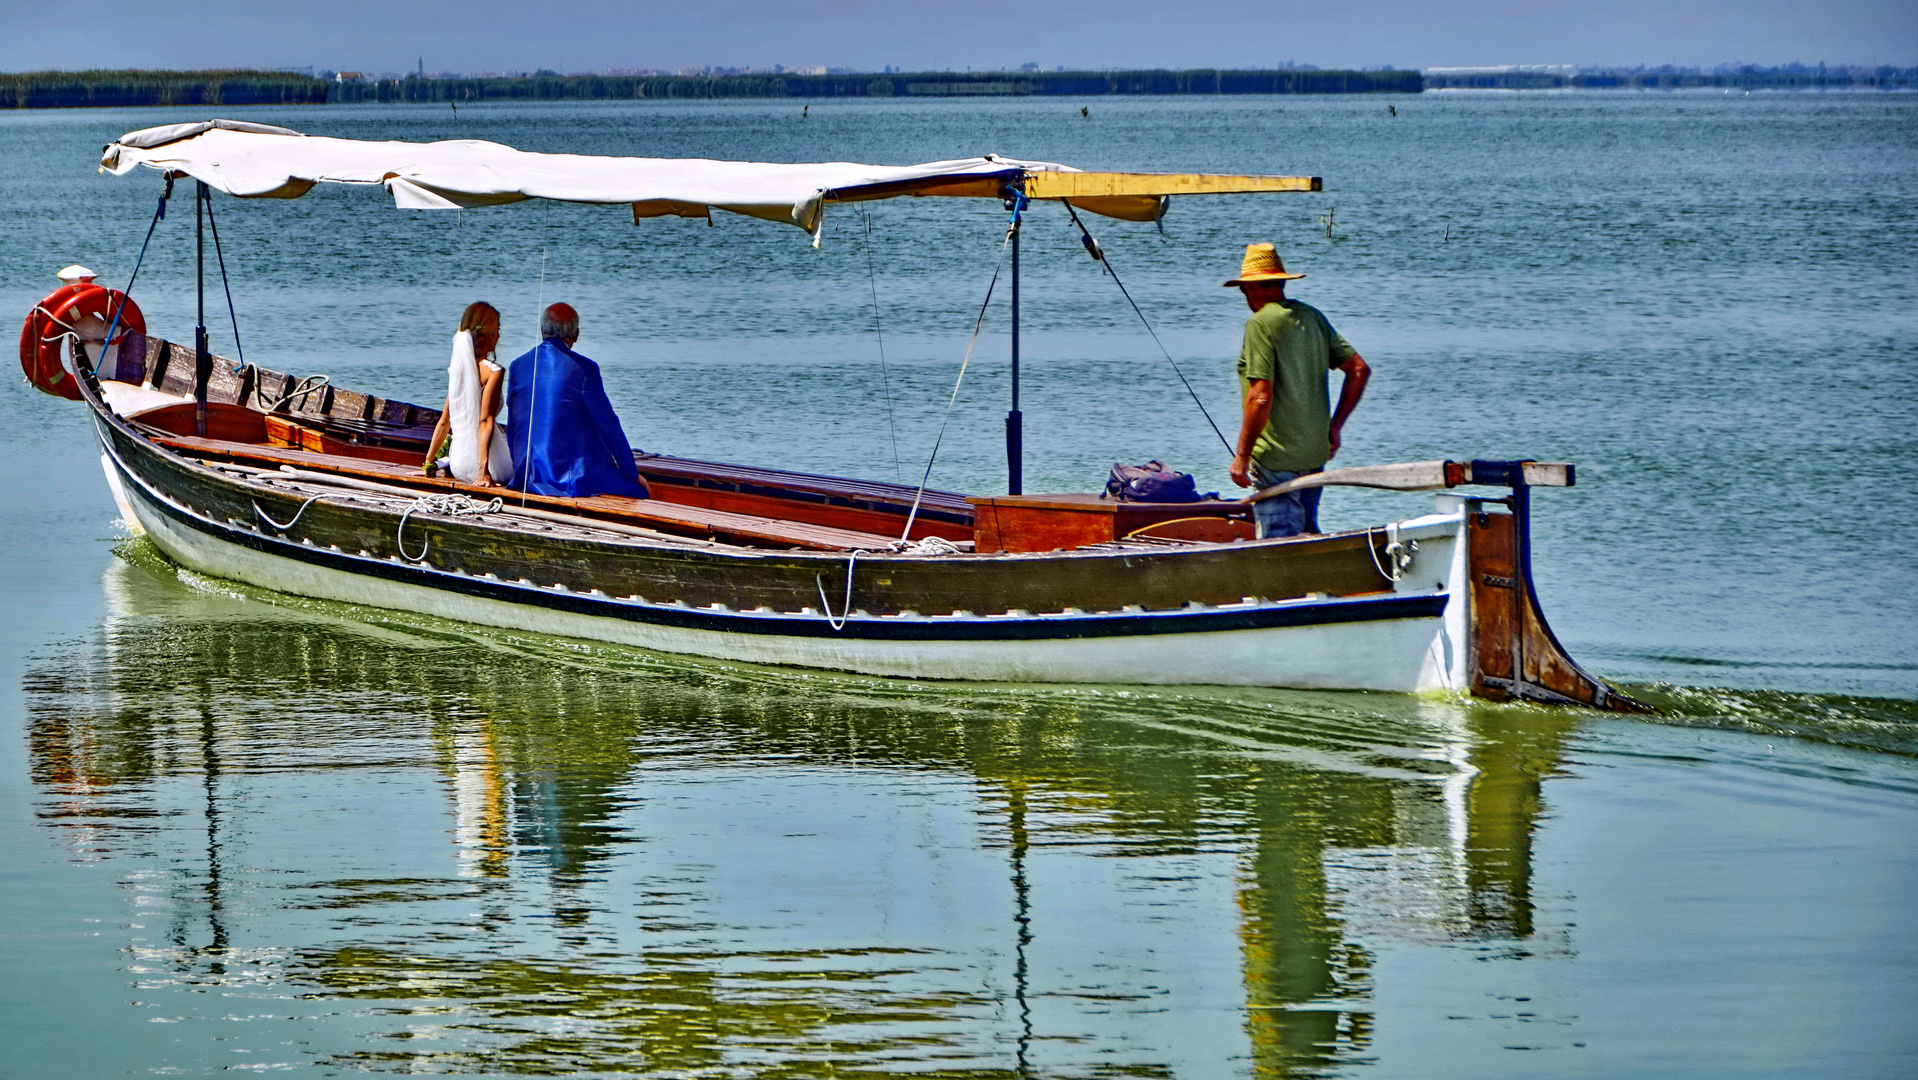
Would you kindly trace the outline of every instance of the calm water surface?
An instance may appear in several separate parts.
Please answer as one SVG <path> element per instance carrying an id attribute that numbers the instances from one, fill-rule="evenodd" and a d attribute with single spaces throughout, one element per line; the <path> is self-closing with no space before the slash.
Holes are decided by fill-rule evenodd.
<path id="1" fill-rule="evenodd" d="M 1215 413 L 1231 416 L 1238 301 L 1219 287 L 1247 239 L 1274 238 L 1316 302 L 1379 370 L 1341 461 L 1520 455 L 1578 461 L 1581 486 L 1540 496 L 1539 573 L 1548 611 L 1574 655 L 1671 709 L 1663 723 L 1372 694 L 908 684 L 704 663 L 275 596 L 183 573 L 117 530 L 78 407 L 19 388 L 0 396 L 6 732 L 0 743 L 0 1076 L 216 1073 L 759 1076 L 1900 1076 L 1918 1069 L 1918 944 L 1909 901 L 1918 885 L 1918 577 L 1899 537 L 1913 517 L 1918 324 L 1918 97 L 1424 96 L 1388 115 L 1374 100 L 1117 101 L 983 103 L 775 103 L 318 109 L 245 116 L 348 137 L 485 137 L 537 150 L 906 162 L 990 151 L 1096 167 L 1319 173 L 1326 194 L 1177 203 L 1164 231 L 1093 219 L 1114 261 Z M 797 231 L 745 220 L 628 222 L 617 209 L 521 206 L 461 215 L 394 213 L 377 191 L 328 192 L 290 203 L 218 204 L 247 359 L 422 402 L 441 392 L 445 330 L 473 297 L 507 311 L 507 349 L 525 343 L 541 299 L 574 302 L 635 441 L 655 450 L 891 478 L 920 470 L 1001 239 L 997 209 L 928 199 L 874 205 L 833 212 L 818 252 Z M 1212 433 L 1060 216 L 1040 207 L 1026 235 L 1028 489 L 1091 490 L 1112 460 L 1160 457 L 1226 487 Z M 97 146 L 170 111 L 0 115 L 0 296 L 23 314 L 69 260 L 125 281 L 158 183 L 91 175 Z M 934 475 L 944 487 L 995 490 L 1004 384 L 1004 308 L 995 308 Z M 158 233 L 136 293 L 158 333 L 189 338 L 193 305 L 184 199 Z M 1326 506 L 1334 525 L 1416 514 L 1421 498 L 1338 492 Z"/>

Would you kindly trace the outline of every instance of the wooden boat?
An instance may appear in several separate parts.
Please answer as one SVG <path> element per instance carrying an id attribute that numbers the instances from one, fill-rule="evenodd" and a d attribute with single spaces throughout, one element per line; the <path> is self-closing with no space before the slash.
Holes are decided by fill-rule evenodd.
<path id="1" fill-rule="evenodd" d="M 1531 581 L 1530 490 L 1573 483 L 1572 466 L 1518 461 L 1431 462 L 1326 472 L 1322 482 L 1444 491 L 1432 513 L 1374 528 L 1279 540 L 1254 540 L 1246 502 L 1150 504 L 1018 491 L 1017 428 L 1009 424 L 1012 494 L 972 497 L 893 484 L 651 455 L 636 460 L 653 498 L 558 498 L 468 485 L 420 473 L 435 411 L 211 356 L 201 329 L 192 348 L 121 328 L 118 316 L 105 326 L 61 323 L 68 380 L 47 375 L 40 343 L 23 338 L 23 363 L 42 388 L 83 399 L 98 433 L 107 480 L 122 511 L 168 557 L 199 572 L 285 592 L 678 653 L 900 677 L 1055 682 L 1224 684 L 1446 692 L 1633 711 L 1643 709 L 1568 658 L 1543 619 Z M 1202 178 L 1070 173 L 1082 187 L 1051 196 L 1137 218 L 1141 198 L 1163 210 L 1163 190 L 1279 190 L 1293 178 Z M 1028 164 L 996 164 L 993 192 L 1013 191 L 1015 216 L 1049 173 Z M 951 194 L 976 176 L 950 168 L 894 183 L 893 193 Z M 822 189 L 824 198 L 883 197 L 868 190 Z M 816 210 L 796 207 L 793 222 L 816 228 Z M 1452 494 L 1461 485 L 1492 485 L 1504 493 Z M 421 179 L 415 186 L 447 198 L 450 187 Z M 191 156 L 160 165 L 190 172 Z"/>

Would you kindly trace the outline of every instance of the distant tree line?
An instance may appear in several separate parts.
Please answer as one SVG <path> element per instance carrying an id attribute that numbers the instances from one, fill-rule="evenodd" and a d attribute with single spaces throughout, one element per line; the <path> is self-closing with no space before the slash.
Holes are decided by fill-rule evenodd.
<path id="1" fill-rule="evenodd" d="M 320 104 L 328 100 L 329 83 L 308 75 L 247 70 L 175 71 L 122 70 L 118 71 L 49 72 L 0 74 L 0 108 L 26 108 Z"/>
<path id="2" fill-rule="evenodd" d="M 304 73 L 244 70 L 40 72 L 0 75 L 0 108 L 273 105 L 375 102 L 452 102 L 508 100 L 1183 95 L 1418 93 L 1427 89 L 1723 89 L 1918 88 L 1918 68 L 1788 67 L 1584 69 L 1465 69 L 1354 71 L 1301 69 L 1247 70 L 1204 69 L 1055 72 L 967 72 L 693 75 L 565 75 L 544 70 L 528 76 L 453 78 L 426 77 L 321 79 Z"/>
<path id="3" fill-rule="evenodd" d="M 1918 68 L 1809 67 L 1797 64 L 1778 67 L 1745 66 L 1707 70 L 1681 68 L 1583 69 L 1573 71 L 1439 69 L 1423 72 L 1426 89 L 1494 89 L 1505 90 L 1552 89 L 1816 89 L 1823 88 L 1900 89 L 1918 88 Z"/>
<path id="4" fill-rule="evenodd" d="M 1219 70 L 1172 71 L 915 73 L 803 75 L 798 74 L 601 76 L 540 73 L 522 77 L 445 78 L 405 78 L 334 83 L 328 100 L 338 102 L 452 102 L 493 100 L 897 97 L 1066 96 L 1134 95 L 1419 93 L 1423 85 L 1417 71 Z"/>

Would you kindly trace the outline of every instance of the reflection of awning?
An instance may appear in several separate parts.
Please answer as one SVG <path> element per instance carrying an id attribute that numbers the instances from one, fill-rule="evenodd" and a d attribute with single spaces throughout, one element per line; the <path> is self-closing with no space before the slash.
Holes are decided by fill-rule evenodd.
<path id="1" fill-rule="evenodd" d="M 1168 196 L 1180 194 L 1321 190 L 1319 178 L 1082 172 L 1062 165 L 989 156 L 896 167 L 837 162 L 794 164 L 533 153 L 478 139 L 412 144 L 317 137 L 259 124 L 218 120 L 131 131 L 104 149 L 101 169 L 122 176 L 138 165 L 182 173 L 225 193 L 246 198 L 298 198 L 320 182 L 385 186 L 402 209 L 449 209 L 496 205 L 536 198 L 595 204 L 631 204 L 635 216 L 706 216 L 713 208 L 817 230 L 825 203 L 921 195 L 998 197 L 1006 184 L 1021 185 L 1031 199 L 1063 199 L 1092 212 L 1129 220 L 1154 220 Z"/>

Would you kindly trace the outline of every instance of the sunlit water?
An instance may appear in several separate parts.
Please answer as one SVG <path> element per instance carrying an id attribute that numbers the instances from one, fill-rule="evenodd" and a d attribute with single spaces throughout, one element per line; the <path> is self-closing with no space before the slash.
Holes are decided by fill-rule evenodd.
<path id="1" fill-rule="evenodd" d="M 1178 202 L 1165 228 L 1091 222 L 1213 414 L 1229 419 L 1239 306 L 1222 281 L 1247 239 L 1271 238 L 1378 374 L 1341 461 L 1520 455 L 1578 461 L 1581 486 L 1539 495 L 1538 564 L 1548 615 L 1574 655 L 1669 709 L 1660 722 L 1370 694 L 913 684 L 711 664 L 297 600 L 186 575 L 118 532 L 78 407 L 20 389 L 0 395 L 9 731 L 0 751 L 0 1076 L 214 1073 L 1100 1076 L 1898 1076 L 1918 1069 L 1918 936 L 1910 922 L 1918 815 L 1918 577 L 1900 539 L 1915 513 L 1912 397 L 1918 349 L 1918 97 L 1428 95 L 1386 110 L 1369 99 L 1073 102 L 822 104 L 804 121 L 785 103 L 320 109 L 245 115 L 318 133 L 390 138 L 486 137 L 533 149 L 902 163 L 990 151 L 1093 167 L 1318 173 L 1326 194 Z M 247 359 L 423 402 L 441 392 L 444 336 L 466 300 L 487 297 L 507 311 L 507 349 L 525 342 L 540 299 L 574 302 L 636 442 L 670 452 L 891 478 L 921 471 L 1003 232 L 998 208 L 937 199 L 876 204 L 832 211 L 818 252 L 796 230 L 740 219 L 631 225 L 617 209 L 522 206 L 458 215 L 396 214 L 378 191 L 331 191 L 291 203 L 217 204 Z M 1113 461 L 1162 457 L 1224 488 L 1222 452 L 1164 361 L 1054 208 L 1039 208 L 1026 235 L 1028 489 L 1090 490 Z M 93 153 L 120 131 L 189 117 L 144 110 L 0 115 L 0 294 L 22 315 L 69 260 L 123 283 L 150 216 L 156 180 L 91 176 Z M 979 492 L 1003 485 L 1004 313 L 996 301 L 933 478 Z M 191 340 L 190 200 L 159 228 L 137 294 L 158 334 Z M 1422 498 L 1339 492 L 1326 505 L 1335 525 L 1417 513 Z M 216 286 L 214 347 L 233 351 Z"/>

